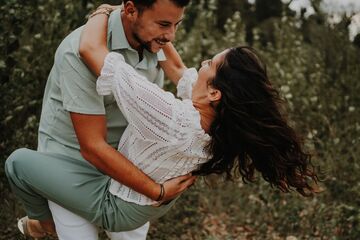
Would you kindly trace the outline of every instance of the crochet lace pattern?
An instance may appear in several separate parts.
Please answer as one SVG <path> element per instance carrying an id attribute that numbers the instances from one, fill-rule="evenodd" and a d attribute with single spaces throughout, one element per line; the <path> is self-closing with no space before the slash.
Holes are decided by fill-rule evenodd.
<path id="1" fill-rule="evenodd" d="M 210 138 L 200 126 L 200 113 L 192 106 L 191 96 L 192 86 L 197 78 L 197 71 L 193 68 L 187 69 L 179 81 L 177 88 L 177 96 L 182 99 L 177 98 L 171 93 L 165 91 L 142 76 L 131 66 L 127 64 L 121 54 L 111 52 L 106 56 L 103 68 L 97 82 L 97 92 L 101 95 L 113 95 L 119 107 L 129 123 L 119 143 L 118 150 L 146 174 L 158 183 L 162 183 L 171 178 L 186 174 L 195 170 L 209 158 L 205 150 Z M 118 182 L 112 179 L 110 187 L 110 192 L 126 201 L 132 202 L 142 205 L 150 205 L 156 202 Z"/>

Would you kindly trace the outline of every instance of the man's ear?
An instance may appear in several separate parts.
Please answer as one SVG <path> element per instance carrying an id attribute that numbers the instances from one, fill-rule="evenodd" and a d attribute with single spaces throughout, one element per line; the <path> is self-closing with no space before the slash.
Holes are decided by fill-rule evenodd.
<path id="1" fill-rule="evenodd" d="M 124 10 L 125 15 L 128 17 L 132 18 L 137 16 L 138 12 L 137 8 L 136 7 L 133 2 L 134 1 L 129 1 L 125 3 L 123 8 Z"/>
<path id="2" fill-rule="evenodd" d="M 217 101 L 221 100 L 222 94 L 220 90 L 213 88 L 210 86 L 209 85 L 208 94 L 208 98 L 211 102 L 216 101 Z"/>

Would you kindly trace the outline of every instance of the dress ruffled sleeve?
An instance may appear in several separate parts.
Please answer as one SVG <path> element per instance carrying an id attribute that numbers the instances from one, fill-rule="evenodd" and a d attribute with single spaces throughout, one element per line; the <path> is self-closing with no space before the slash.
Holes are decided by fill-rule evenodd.
<path id="1" fill-rule="evenodd" d="M 105 58 L 103 67 L 97 81 L 97 88 L 98 94 L 103 95 L 113 94 L 118 106 L 138 136 L 145 140 L 160 142 L 169 142 L 177 138 L 175 133 L 181 124 L 176 122 L 177 116 L 175 113 L 179 112 L 183 105 L 181 101 L 175 98 L 173 94 L 165 91 L 155 84 L 148 81 L 145 77 L 141 75 L 131 66 L 125 62 L 123 56 L 114 52 L 110 52 Z"/>
<path id="2" fill-rule="evenodd" d="M 198 77 L 198 74 L 196 69 L 194 68 L 190 68 L 185 70 L 183 75 L 181 79 L 179 81 L 177 87 L 177 96 L 183 99 L 191 99 L 192 95 L 192 90 L 193 86 L 196 81 Z"/>
<path id="3" fill-rule="evenodd" d="M 125 61 L 123 56 L 121 54 L 113 52 L 109 52 L 105 58 L 103 67 L 101 71 L 101 73 L 97 80 L 97 83 L 96 88 L 99 95 L 110 95 L 112 92 L 112 86 L 114 83 L 114 77 L 116 70 L 116 63 L 123 62 Z"/>

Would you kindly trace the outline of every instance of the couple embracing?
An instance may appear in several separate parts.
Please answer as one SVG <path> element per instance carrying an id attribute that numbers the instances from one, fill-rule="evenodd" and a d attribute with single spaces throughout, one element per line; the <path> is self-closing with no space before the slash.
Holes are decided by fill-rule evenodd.
<path id="1" fill-rule="evenodd" d="M 37 238 L 56 233 L 63 240 L 98 239 L 98 227 L 104 228 L 111 239 L 145 239 L 149 226 L 149 221 L 162 216 L 172 207 L 179 195 L 193 184 L 197 175 L 224 174 L 231 178 L 234 170 L 238 171 L 244 179 L 251 181 L 256 170 L 271 184 L 286 192 L 293 189 L 306 196 L 315 191 L 308 183 L 309 178 L 316 181 L 316 176 L 311 167 L 310 155 L 303 151 L 300 141 L 280 110 L 282 101 L 267 77 L 266 68 L 254 50 L 248 47 L 233 47 L 216 54 L 212 59 L 203 61 L 199 70 L 185 66 L 172 44 L 178 24 L 182 21 L 185 8 L 190 0 L 125 0 L 122 7 L 102 5 L 91 15 L 87 23 L 67 36 L 60 45 L 55 54 L 54 64 L 46 85 L 41 116 L 37 151 L 26 149 L 15 150 L 6 161 L 5 170 L 13 191 L 24 205 L 27 216 L 19 220 L 18 227 L 25 235 Z M 177 87 L 177 98 L 172 94 L 161 89 L 165 74 Z"/>

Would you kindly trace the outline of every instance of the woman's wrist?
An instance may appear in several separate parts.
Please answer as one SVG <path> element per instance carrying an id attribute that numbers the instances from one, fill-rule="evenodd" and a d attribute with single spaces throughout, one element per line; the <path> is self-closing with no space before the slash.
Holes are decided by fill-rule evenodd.
<path id="1" fill-rule="evenodd" d="M 99 14 L 103 14 L 109 17 L 112 11 L 117 10 L 115 9 L 120 9 L 124 6 L 121 4 L 122 5 L 117 5 L 101 4 L 96 10 L 89 14 L 88 19 L 89 19 Z"/>
<path id="2" fill-rule="evenodd" d="M 99 14 L 103 14 L 107 16 L 108 18 L 113 10 L 112 8 L 102 7 L 103 8 L 98 8 L 89 15 L 88 18 L 89 19 Z"/>
<path id="3" fill-rule="evenodd" d="M 113 11 L 117 9 L 121 9 L 123 6 L 123 4 L 118 5 L 102 4 L 96 9 L 99 9 L 104 8 L 111 9 Z"/>

